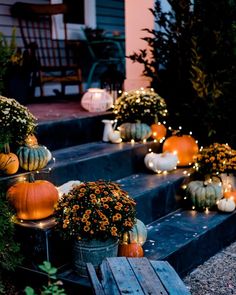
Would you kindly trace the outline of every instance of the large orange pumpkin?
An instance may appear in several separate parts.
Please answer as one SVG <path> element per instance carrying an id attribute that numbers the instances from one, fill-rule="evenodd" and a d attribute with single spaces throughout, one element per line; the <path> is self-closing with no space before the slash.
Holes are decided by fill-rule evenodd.
<path id="1" fill-rule="evenodd" d="M 4 174 L 10 175 L 14 174 L 18 171 L 19 167 L 19 162 L 18 158 L 16 154 L 10 152 L 10 149 L 8 144 L 5 144 L 4 147 L 4 152 L 1 152 L 0 155 L 0 172 L 2 172 Z"/>
<path id="2" fill-rule="evenodd" d="M 155 123 L 151 125 L 152 136 L 151 134 L 151 136 L 153 139 L 160 140 L 164 138 L 165 138 L 167 131 L 166 127 L 163 124 L 159 123 Z"/>
<path id="3" fill-rule="evenodd" d="M 28 220 L 37 220 L 45 218 L 53 214 L 54 212 L 54 206 L 58 200 L 59 196 L 58 191 L 54 185 L 50 182 L 45 180 L 37 180 L 33 182 L 20 182 L 15 184 L 8 189 L 7 193 L 7 197 L 10 202 L 16 210 L 16 214 L 19 219 Z"/>
<path id="4" fill-rule="evenodd" d="M 195 156 L 197 155 L 198 151 L 199 150 L 198 145 L 193 137 L 189 135 L 182 135 L 180 136 L 174 135 L 166 139 L 163 145 L 163 152 L 169 152 L 176 153 L 178 157 L 178 162 L 177 166 L 186 166 L 191 165 L 194 161 Z"/>

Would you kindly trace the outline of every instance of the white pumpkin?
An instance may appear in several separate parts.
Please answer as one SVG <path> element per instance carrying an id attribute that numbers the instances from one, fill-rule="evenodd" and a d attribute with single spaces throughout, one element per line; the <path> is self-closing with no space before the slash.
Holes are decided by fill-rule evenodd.
<path id="1" fill-rule="evenodd" d="M 177 165 L 178 159 L 177 155 L 172 153 L 167 152 L 165 153 L 158 153 L 160 154 L 154 153 L 149 153 L 145 156 L 144 161 L 145 164 L 147 168 L 155 172 L 162 171 L 170 171 L 174 169 Z"/>
<path id="2" fill-rule="evenodd" d="M 120 136 L 120 131 L 116 130 L 113 131 L 108 134 L 108 138 L 110 142 L 114 143 L 118 143 L 122 142 L 122 140 Z"/>
<path id="3" fill-rule="evenodd" d="M 235 210 L 235 203 L 233 199 L 229 198 L 224 198 L 220 200 L 219 199 L 217 206 L 220 211 L 225 212 L 231 212 Z"/>
<path id="4" fill-rule="evenodd" d="M 78 180 L 72 180 L 70 181 L 69 181 L 65 183 L 58 187 L 57 188 L 57 189 L 59 193 L 59 197 L 60 199 L 63 195 L 64 194 L 68 194 L 68 193 L 73 187 L 81 184 L 82 182 Z"/>

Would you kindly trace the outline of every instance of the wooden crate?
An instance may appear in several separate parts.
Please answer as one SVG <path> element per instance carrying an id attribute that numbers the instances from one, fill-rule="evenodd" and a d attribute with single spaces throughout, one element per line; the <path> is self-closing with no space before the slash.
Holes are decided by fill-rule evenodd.
<path id="1" fill-rule="evenodd" d="M 144 295 L 142 294 L 155 295 L 190 295 L 190 293 L 178 275 L 170 264 L 165 261 L 150 261 L 145 257 L 139 258 L 113 257 L 111 258 L 106 258 L 101 265 L 99 273 L 96 273 L 92 264 L 88 262 L 87 268 L 94 294 L 99 295 L 110 295 L 131 294 Z"/>

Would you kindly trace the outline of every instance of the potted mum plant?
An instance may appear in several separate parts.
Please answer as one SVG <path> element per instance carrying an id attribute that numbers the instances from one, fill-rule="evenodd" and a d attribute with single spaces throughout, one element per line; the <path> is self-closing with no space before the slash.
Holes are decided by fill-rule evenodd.
<path id="1" fill-rule="evenodd" d="M 59 234 L 65 239 L 69 239 L 74 241 L 73 261 L 75 269 L 80 276 L 87 276 L 86 263 L 91 262 L 97 268 L 105 257 L 117 256 L 119 239 L 125 232 L 130 231 L 135 223 L 136 207 L 135 201 L 115 182 L 102 180 L 85 182 L 74 187 L 66 194 L 64 194 L 55 207 L 56 228 L 59 230 Z"/>
<path id="2" fill-rule="evenodd" d="M 233 189 L 236 189 L 235 183 L 236 165 L 236 150 L 232 149 L 228 144 L 214 143 L 204 148 L 201 148 L 195 160 L 196 175 L 197 177 L 205 179 L 214 177 L 221 181 L 223 185 L 223 190 L 225 191 Z"/>
<path id="3" fill-rule="evenodd" d="M 165 100 L 160 96 L 152 89 L 145 89 L 141 88 L 141 89 L 125 92 L 116 100 L 113 111 L 114 114 L 119 123 L 132 122 L 130 123 L 140 122 L 145 123 L 149 125 L 160 120 L 164 119 L 168 114 L 167 107 Z"/>
<path id="4" fill-rule="evenodd" d="M 32 113 L 28 109 L 28 108 L 22 105 L 14 99 L 5 97 L 0 95 L 0 135 L 1 135 L 0 139 L 0 143 L 10 143 L 8 144 L 15 143 L 20 144 L 24 142 L 24 141 L 28 135 L 33 133 L 36 126 L 36 119 Z"/>
<path id="5" fill-rule="evenodd" d="M 26 107 L 22 105 L 14 99 L 9 98 L 0 96 L 0 173 L 7 174 L 13 174 L 17 171 L 19 167 L 19 163 L 18 159 L 16 155 L 10 152 L 10 147 L 16 147 L 24 142 L 28 135 L 33 133 L 36 126 L 36 118 L 29 111 Z"/>
<path id="6" fill-rule="evenodd" d="M 150 126 L 163 120 L 168 115 L 167 107 L 164 99 L 160 96 L 152 89 L 144 89 L 142 88 L 137 90 L 132 90 L 128 92 L 124 92 L 116 101 L 114 105 L 113 112 L 118 123 L 121 136 L 122 140 L 128 141 L 132 140 L 139 141 L 148 139 L 152 134 Z"/>

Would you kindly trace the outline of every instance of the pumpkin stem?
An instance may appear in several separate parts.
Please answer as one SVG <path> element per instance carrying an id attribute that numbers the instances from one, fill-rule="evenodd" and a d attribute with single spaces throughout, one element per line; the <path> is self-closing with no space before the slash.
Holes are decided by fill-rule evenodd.
<path id="1" fill-rule="evenodd" d="M 123 234 L 122 243 L 123 244 L 127 245 L 129 240 L 129 236 L 128 232 L 126 232 Z"/>
<path id="2" fill-rule="evenodd" d="M 29 183 L 31 183 L 35 182 L 34 174 L 32 173 L 29 174 L 29 180 L 28 178 Z"/>
<path id="3" fill-rule="evenodd" d="M 219 179 L 221 183 L 223 183 L 222 179 L 219 175 L 215 174 L 211 174 L 213 175 L 211 176 Z"/>
<path id="4" fill-rule="evenodd" d="M 181 132 L 178 128 L 178 130 L 173 130 L 172 133 L 172 137 L 173 135 L 177 136 L 181 136 Z"/>
<path id="5" fill-rule="evenodd" d="M 155 116 L 154 123 L 157 124 L 158 122 L 158 117 L 156 113 Z"/>
<path id="6" fill-rule="evenodd" d="M 10 152 L 10 148 L 9 143 L 4 143 L 3 149 L 4 147 L 4 152 L 5 154 L 9 154 Z"/>

